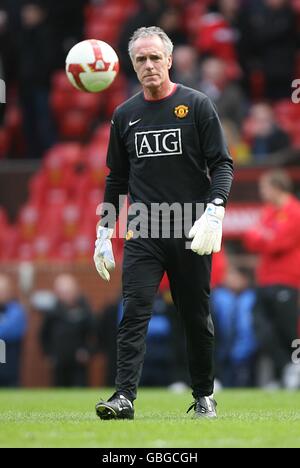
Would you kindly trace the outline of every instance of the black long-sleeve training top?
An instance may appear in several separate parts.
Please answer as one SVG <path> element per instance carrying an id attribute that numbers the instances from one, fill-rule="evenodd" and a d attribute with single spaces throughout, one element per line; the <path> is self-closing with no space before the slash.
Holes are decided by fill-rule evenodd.
<path id="1" fill-rule="evenodd" d="M 116 108 L 113 116 L 107 158 L 107 165 L 110 170 L 106 183 L 104 202 L 113 204 L 118 213 L 119 195 L 129 193 L 130 202 L 157 203 L 168 203 L 207 202 L 217 198 L 227 201 L 233 177 L 233 163 L 226 144 L 221 124 L 215 109 L 208 97 L 202 93 L 182 85 L 178 84 L 172 94 L 160 100 L 148 101 L 144 98 L 143 91 L 137 94 Z"/>

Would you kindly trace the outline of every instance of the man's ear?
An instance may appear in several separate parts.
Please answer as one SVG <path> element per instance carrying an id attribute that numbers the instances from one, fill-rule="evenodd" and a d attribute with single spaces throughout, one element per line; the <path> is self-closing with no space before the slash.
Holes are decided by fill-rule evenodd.
<path id="1" fill-rule="evenodd" d="M 171 54 L 168 58 L 168 68 L 169 70 L 172 66 L 172 64 L 173 58 Z"/>

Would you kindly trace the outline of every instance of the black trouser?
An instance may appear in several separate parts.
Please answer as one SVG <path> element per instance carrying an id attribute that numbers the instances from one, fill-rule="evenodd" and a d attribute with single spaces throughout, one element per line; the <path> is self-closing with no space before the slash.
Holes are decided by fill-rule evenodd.
<path id="1" fill-rule="evenodd" d="M 256 333 L 262 352 L 268 355 L 273 364 L 276 378 L 280 380 L 284 367 L 291 362 L 292 346 L 292 341 L 297 338 L 297 326 L 299 317 L 298 306 L 298 290 L 284 285 L 273 285 L 275 286 L 262 287 L 258 289 L 257 298 L 257 302 L 254 311 Z"/>
<path id="2" fill-rule="evenodd" d="M 141 374 L 145 351 L 145 340 L 148 324 L 151 317 L 153 300 L 165 270 L 168 275 L 173 299 L 177 309 L 181 316 L 184 326 L 186 337 L 189 367 L 194 397 L 213 394 L 214 368 L 213 364 L 214 344 L 214 330 L 209 307 L 211 256 L 199 256 L 190 250 L 185 248 L 186 239 L 147 239 L 139 238 L 129 240 L 125 242 L 123 269 L 123 290 L 124 314 L 118 330 L 118 352 L 116 385 L 117 391 L 122 391 L 132 399 L 136 398 L 137 387 Z"/>

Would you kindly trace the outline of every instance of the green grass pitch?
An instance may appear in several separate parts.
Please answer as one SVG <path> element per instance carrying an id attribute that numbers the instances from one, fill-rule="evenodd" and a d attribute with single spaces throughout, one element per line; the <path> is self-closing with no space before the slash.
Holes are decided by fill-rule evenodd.
<path id="1" fill-rule="evenodd" d="M 278 392 L 271 393 L 254 390 L 223 391 L 217 394 L 219 419 L 211 421 L 194 420 L 185 412 L 192 400 L 189 392 L 178 395 L 165 390 L 140 389 L 138 399 L 135 404 L 136 416 L 135 421 L 101 421 L 95 416 L 94 405 L 100 396 L 106 398 L 112 393 L 108 389 L 97 391 L 89 389 L 85 390 L 0 390 L 0 447 L 95 447 L 101 448 L 132 447 L 165 448 L 180 447 L 184 448 L 213 447 L 300 447 L 300 393 Z"/>

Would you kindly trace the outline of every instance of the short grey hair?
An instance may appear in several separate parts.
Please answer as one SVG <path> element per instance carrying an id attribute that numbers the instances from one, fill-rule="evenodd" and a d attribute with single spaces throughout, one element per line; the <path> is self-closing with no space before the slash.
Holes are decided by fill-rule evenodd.
<path id="1" fill-rule="evenodd" d="M 171 40 L 165 32 L 160 27 L 154 26 L 149 27 L 142 27 L 136 30 L 130 39 L 128 47 L 128 50 L 131 60 L 133 60 L 133 50 L 134 44 L 138 39 L 143 38 L 157 36 L 160 38 L 164 46 L 165 50 L 167 56 L 171 55 L 173 51 L 173 44 Z"/>

